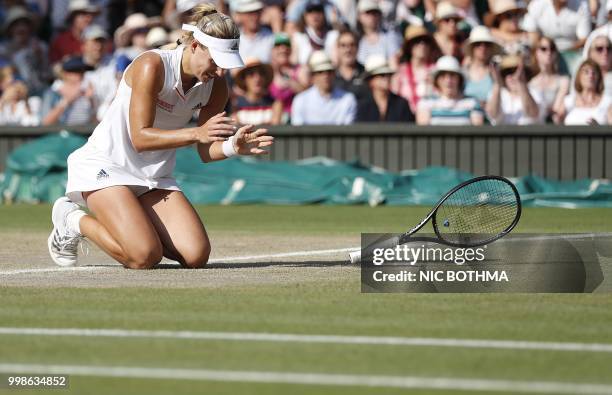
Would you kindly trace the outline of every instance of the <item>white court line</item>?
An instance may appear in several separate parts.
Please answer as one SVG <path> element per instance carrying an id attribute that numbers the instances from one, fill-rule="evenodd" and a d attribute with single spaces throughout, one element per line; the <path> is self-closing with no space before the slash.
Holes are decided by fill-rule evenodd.
<path id="1" fill-rule="evenodd" d="M 407 337 L 359 336 L 290 334 L 282 333 L 232 332 L 185 331 L 105 329 L 69 328 L 54 328 L 0 327 L 0 335 L 66 336 L 85 337 L 140 338 L 156 338 L 206 340 L 276 342 L 370 345 L 393 346 L 415 346 L 469 348 L 524 350 L 560 351 L 612 353 L 612 344 L 598 343 L 548 342 L 513 340 L 497 340 Z"/>
<path id="2" fill-rule="evenodd" d="M 351 252 L 360 249 L 359 245 L 358 247 L 333 249 L 302 251 L 283 253 L 259 255 L 229 257 L 212 259 L 208 263 L 221 263 L 237 261 L 245 261 L 259 259 L 282 258 L 288 257 L 326 255 L 347 252 Z M 104 270 L 115 267 L 122 267 L 118 263 L 117 265 L 101 266 L 87 266 L 65 267 L 34 268 L 30 269 L 23 269 L 0 271 L 0 276 L 36 273 L 74 271 Z M 346 260 L 348 261 L 348 256 Z"/>
<path id="3" fill-rule="evenodd" d="M 340 386 L 357 387 L 377 387 L 415 389 L 423 389 L 525 393 L 560 394 L 612 395 L 612 386 L 599 384 L 559 382 L 496 380 L 475 378 L 471 379 L 435 377 L 393 376 L 337 374 L 285 372 L 217 370 L 195 369 L 181 369 L 142 367 L 63 365 L 5 364 L 0 364 L 0 372 L 14 374 L 67 375 L 82 376 L 128 378 L 236 382 Z"/>

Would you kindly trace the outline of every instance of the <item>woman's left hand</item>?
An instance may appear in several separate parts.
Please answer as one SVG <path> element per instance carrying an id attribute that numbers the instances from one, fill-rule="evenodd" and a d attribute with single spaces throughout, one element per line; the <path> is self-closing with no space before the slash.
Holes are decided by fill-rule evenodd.
<path id="1" fill-rule="evenodd" d="M 268 130 L 262 128 L 253 131 L 254 125 L 245 125 L 238 129 L 238 130 L 234 136 L 234 150 L 240 155 L 259 155 L 269 153 L 263 147 L 271 146 L 275 137 L 267 135 Z"/>

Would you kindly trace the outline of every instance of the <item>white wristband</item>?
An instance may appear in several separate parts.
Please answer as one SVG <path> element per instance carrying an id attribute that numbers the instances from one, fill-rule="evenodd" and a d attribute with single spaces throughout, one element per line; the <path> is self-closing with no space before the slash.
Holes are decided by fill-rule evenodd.
<path id="1" fill-rule="evenodd" d="M 237 155 L 237 153 L 234 147 L 234 144 L 235 136 L 232 136 L 222 143 L 222 150 L 224 155 L 228 158 Z"/>

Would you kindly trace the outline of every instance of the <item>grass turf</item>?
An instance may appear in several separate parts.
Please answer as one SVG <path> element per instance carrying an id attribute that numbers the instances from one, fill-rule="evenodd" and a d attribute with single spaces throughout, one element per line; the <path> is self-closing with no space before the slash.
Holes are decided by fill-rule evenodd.
<path id="1" fill-rule="evenodd" d="M 317 283 L 290 285 L 249 285 L 219 289 L 51 289 L 0 287 L 0 326 L 149 329 L 391 336 L 398 336 L 612 343 L 612 298 L 608 295 L 557 295 L 359 294 L 359 279 L 351 276 Z M 612 353 L 601 353 L 390 346 L 296 344 L 292 343 L 55 337 L 2 335 L 0 339 L 0 363 L 19 363 L 151 367 L 302 372 L 500 379 L 612 384 L 609 368 L 612 364 Z M 427 208 L 383 207 L 379 208 L 318 206 L 306 207 L 241 206 L 232 207 L 204 206 L 198 208 L 210 231 L 238 229 L 243 232 L 309 234 L 335 234 L 402 231 L 427 212 Z M 124 393 L 142 394 L 161 393 L 293 393 L 392 394 L 402 392 L 394 389 L 154 380 L 72 377 L 70 393 L 87 394 Z M 612 232 L 608 220 L 612 210 L 600 209 L 563 210 L 555 209 L 526 209 L 518 230 L 525 232 Z M 0 206 L 0 232 L 47 231 L 50 206 L 17 206 Z M 422 390 L 413 393 L 447 393 Z M 42 391 L 19 391 L 23 393 L 38 393 Z"/>

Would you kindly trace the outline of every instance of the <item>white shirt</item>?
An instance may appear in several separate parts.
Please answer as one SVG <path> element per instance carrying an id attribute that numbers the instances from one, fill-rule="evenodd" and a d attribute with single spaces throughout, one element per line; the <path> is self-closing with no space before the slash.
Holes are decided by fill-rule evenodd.
<path id="1" fill-rule="evenodd" d="M 539 32 L 543 35 L 554 39 L 559 51 L 564 51 L 570 49 L 577 39 L 586 39 L 591 30 L 590 13 L 588 7 L 587 1 L 579 0 L 568 0 L 567 6 L 563 8 L 558 15 L 555 11 L 552 0 L 533 0 L 528 7 L 528 11 L 523 21 L 523 26 L 526 31 L 531 32 Z"/>
<path id="2" fill-rule="evenodd" d="M 575 95 L 568 95 L 564 100 L 565 107 L 567 112 L 564 123 L 566 125 L 589 125 L 589 120 L 594 119 L 599 125 L 607 125 L 607 113 L 609 108 L 612 104 L 612 100 L 609 96 L 603 95 L 599 103 L 596 107 L 576 107 L 575 99 L 576 99 Z"/>
<path id="3" fill-rule="evenodd" d="M 27 99 L 27 106 L 24 100 L 18 101 L 14 107 L 9 104 L 0 107 L 0 125 L 38 126 L 40 123 L 40 118 L 41 98 L 34 96 Z"/>
<path id="4" fill-rule="evenodd" d="M 313 50 L 309 37 L 306 33 L 297 32 L 293 34 L 293 39 L 292 44 L 298 55 L 297 58 L 299 64 L 303 65 L 307 64 L 310 56 Z M 335 47 L 339 35 L 337 30 L 332 30 L 327 33 L 324 41 L 323 48 L 326 53 L 332 60 L 335 59 Z"/>
<path id="5" fill-rule="evenodd" d="M 263 28 L 254 36 L 248 36 L 241 32 L 240 40 L 239 53 L 243 59 L 252 58 L 256 58 L 264 63 L 270 63 L 271 51 L 274 46 L 274 40 L 275 40 L 273 32 L 267 28 Z"/>
<path id="6" fill-rule="evenodd" d="M 323 96 L 315 85 L 297 95 L 292 103 L 291 125 L 321 124 L 340 125 L 353 123 L 356 113 L 357 105 L 356 100 L 353 94 L 342 90 L 336 87 L 330 96 Z"/>
<path id="7" fill-rule="evenodd" d="M 511 94 L 506 88 L 502 88 L 500 94 L 500 114 L 498 115 L 498 119 L 491 120 L 492 125 L 526 125 L 539 124 L 544 123 L 540 119 L 527 116 L 524 110 L 522 101 L 520 96 Z M 543 98 L 538 93 L 529 88 L 529 92 L 536 103 L 540 104 L 544 102 Z"/>
<path id="8" fill-rule="evenodd" d="M 357 57 L 358 62 L 365 64 L 368 58 L 373 55 L 381 55 L 387 59 L 391 58 L 400 50 L 402 38 L 396 33 L 392 31 L 388 31 L 384 32 L 379 32 L 379 40 L 373 43 L 368 41 L 365 36 L 360 39 Z"/>
<path id="9" fill-rule="evenodd" d="M 100 123 L 95 129 L 86 146 L 89 146 L 114 164 L 123 168 L 130 174 L 141 180 L 146 180 L 152 188 L 156 187 L 157 180 L 171 176 L 175 166 L 176 150 L 172 149 L 138 152 L 134 148 L 130 136 L 130 130 L 129 113 L 132 89 L 126 82 L 124 73 L 115 97 Z M 161 57 L 164 67 L 164 84 L 157 98 L 155 120 L 152 126 L 161 129 L 170 130 L 182 128 L 189 122 L 194 112 L 208 103 L 212 90 L 214 79 L 205 83 L 197 82 L 188 92 L 183 92 L 180 74 L 181 62 L 184 47 L 180 46 L 173 50 L 158 50 L 146 51 L 157 53 Z"/>

